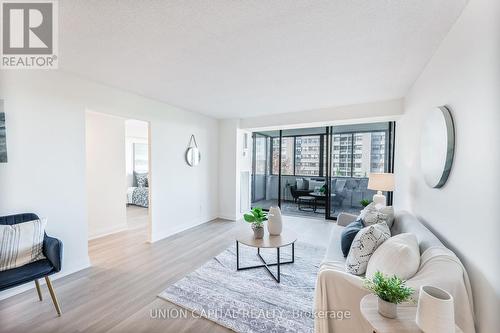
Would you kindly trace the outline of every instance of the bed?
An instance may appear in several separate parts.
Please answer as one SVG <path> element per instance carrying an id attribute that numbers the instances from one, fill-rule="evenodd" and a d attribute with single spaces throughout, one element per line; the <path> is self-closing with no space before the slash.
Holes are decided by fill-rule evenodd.
<path id="1" fill-rule="evenodd" d="M 130 204 L 142 207 L 148 208 L 149 204 L 149 187 L 129 187 L 127 190 L 127 204 L 130 205 Z"/>
<path id="2" fill-rule="evenodd" d="M 131 205 L 130 204 L 142 207 L 148 208 L 149 204 L 149 196 L 148 177 L 147 173 L 138 173 L 134 172 L 134 183 L 132 187 L 128 187 L 127 192 L 127 205 Z"/>

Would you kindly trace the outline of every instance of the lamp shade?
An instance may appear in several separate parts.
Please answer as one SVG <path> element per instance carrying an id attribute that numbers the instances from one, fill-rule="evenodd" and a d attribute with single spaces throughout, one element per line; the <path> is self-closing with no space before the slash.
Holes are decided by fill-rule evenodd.
<path id="1" fill-rule="evenodd" d="M 419 296 L 416 318 L 416 323 L 421 330 L 426 333 L 455 333 L 454 302 L 452 295 L 445 291 L 439 288 L 430 286 L 421 286 Z"/>
<path id="2" fill-rule="evenodd" d="M 390 173 L 370 173 L 369 176 L 368 189 L 379 191 L 394 191 L 394 174 Z"/>

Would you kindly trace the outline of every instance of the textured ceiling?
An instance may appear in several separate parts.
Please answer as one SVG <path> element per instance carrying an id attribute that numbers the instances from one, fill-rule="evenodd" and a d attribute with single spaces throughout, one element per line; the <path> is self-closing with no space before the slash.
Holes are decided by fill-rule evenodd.
<path id="1" fill-rule="evenodd" d="M 60 0 L 59 4 L 60 18 L 60 68 L 87 78 L 187 109 L 221 118 L 247 117 L 265 114 L 289 112 L 382 100 L 402 97 L 415 80 L 465 6 L 466 0 L 327 0 L 302 1 L 292 0 L 190 0 L 160 1 L 112 0 Z"/>

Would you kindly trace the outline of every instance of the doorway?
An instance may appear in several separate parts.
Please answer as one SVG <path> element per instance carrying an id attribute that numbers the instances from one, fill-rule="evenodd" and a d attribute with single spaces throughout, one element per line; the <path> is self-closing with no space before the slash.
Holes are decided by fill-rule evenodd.
<path id="1" fill-rule="evenodd" d="M 88 234 L 89 240 L 132 229 L 146 241 L 150 240 L 151 225 L 150 216 L 150 161 L 149 122 L 135 120 L 87 110 L 86 115 L 86 166 Z"/>

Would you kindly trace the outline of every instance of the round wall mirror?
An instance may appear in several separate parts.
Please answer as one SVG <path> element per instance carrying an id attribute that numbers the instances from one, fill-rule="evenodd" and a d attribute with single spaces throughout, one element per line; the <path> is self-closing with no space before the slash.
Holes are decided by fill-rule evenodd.
<path id="1" fill-rule="evenodd" d="M 440 188 L 445 184 L 451 170 L 454 155 L 455 137 L 453 119 L 450 110 L 445 106 L 441 106 L 429 112 L 424 124 L 421 141 L 421 166 L 425 181 L 431 188 Z"/>
<path id="2" fill-rule="evenodd" d="M 201 155 L 198 148 L 196 147 L 189 147 L 186 151 L 186 161 L 188 165 L 192 167 L 196 166 L 200 163 Z"/>

